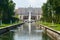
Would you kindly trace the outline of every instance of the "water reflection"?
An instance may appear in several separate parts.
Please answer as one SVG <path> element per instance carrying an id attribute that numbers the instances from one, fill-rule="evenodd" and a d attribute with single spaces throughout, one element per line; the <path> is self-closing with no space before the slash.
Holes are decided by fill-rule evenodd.
<path id="1" fill-rule="evenodd" d="M 15 40 L 13 38 L 13 34 L 15 33 L 12 32 L 8 32 L 2 35 L 0 35 L 0 40 Z"/>
<path id="2" fill-rule="evenodd" d="M 47 34 L 43 34 L 43 40 L 52 40 Z"/>
<path id="3" fill-rule="evenodd" d="M 14 30 L 10 30 L 10 31 L 2 35 L 0 35 L 0 40 L 51 40 L 48 36 L 44 34 L 43 36 L 43 32 L 42 34 L 43 30 L 37 30 L 35 26 L 33 25 L 31 25 L 31 33 L 29 35 L 28 23 L 27 23 L 23 25 L 22 26 L 15 29 Z"/>
<path id="4" fill-rule="evenodd" d="M 29 35 L 31 32 L 31 24 L 30 22 L 28 26 L 29 31 Z"/>

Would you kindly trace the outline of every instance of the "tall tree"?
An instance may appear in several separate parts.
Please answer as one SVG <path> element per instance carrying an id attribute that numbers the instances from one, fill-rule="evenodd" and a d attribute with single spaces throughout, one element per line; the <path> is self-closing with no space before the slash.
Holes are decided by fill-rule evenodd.
<path id="1" fill-rule="evenodd" d="M 15 3 L 11 0 L 0 0 L 0 12 L 1 16 L 0 14 L 0 19 L 2 19 L 4 23 L 6 20 L 6 22 L 11 21 L 9 20 L 13 17 L 14 13 Z"/>
<path id="2" fill-rule="evenodd" d="M 43 19 L 45 17 L 45 21 L 46 19 L 49 19 L 47 20 L 49 22 L 53 20 L 55 23 L 60 23 L 60 0 L 48 0 L 47 3 L 45 3 L 46 5 L 43 5 L 42 10 L 43 10 Z M 46 16 L 44 16 L 45 14 Z M 46 5 L 47 5 L 47 6 Z M 47 10 L 46 10 L 47 9 Z M 46 13 L 45 12 L 46 12 Z M 49 16 L 48 15 L 49 15 Z M 47 17 L 48 16 L 48 17 Z"/>

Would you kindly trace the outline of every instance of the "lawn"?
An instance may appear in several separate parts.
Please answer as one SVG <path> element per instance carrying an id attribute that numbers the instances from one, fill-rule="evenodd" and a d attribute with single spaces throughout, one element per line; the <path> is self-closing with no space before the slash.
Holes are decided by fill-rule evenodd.
<path id="1" fill-rule="evenodd" d="M 53 24 L 52 26 L 52 23 L 45 22 L 39 21 L 35 23 L 40 24 L 41 24 L 49 27 L 55 29 L 53 30 L 57 30 L 60 31 L 60 24 Z"/>
<path id="2" fill-rule="evenodd" d="M 20 22 L 16 22 L 12 24 L 4 24 L 0 25 L 0 29 L 4 28 L 17 24 L 22 23 L 22 21 L 18 21 Z"/>

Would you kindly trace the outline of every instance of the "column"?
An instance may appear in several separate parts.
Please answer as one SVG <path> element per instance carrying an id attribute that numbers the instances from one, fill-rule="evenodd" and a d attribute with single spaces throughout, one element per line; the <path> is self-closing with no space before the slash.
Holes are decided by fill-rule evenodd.
<path id="1" fill-rule="evenodd" d="M 21 15 L 21 19 L 23 20 L 23 15 Z"/>
<path id="2" fill-rule="evenodd" d="M 37 21 L 39 19 L 37 14 Z"/>

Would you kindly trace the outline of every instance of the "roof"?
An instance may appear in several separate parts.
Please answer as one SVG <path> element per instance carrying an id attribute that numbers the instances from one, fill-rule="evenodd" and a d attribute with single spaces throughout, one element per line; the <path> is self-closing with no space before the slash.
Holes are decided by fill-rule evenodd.
<path id="1" fill-rule="evenodd" d="M 31 11 L 32 15 L 41 15 L 42 13 L 42 12 L 41 8 L 35 8 L 29 7 L 31 8 L 19 8 L 15 10 L 16 14 L 23 15 L 28 15 L 29 11 Z"/>

